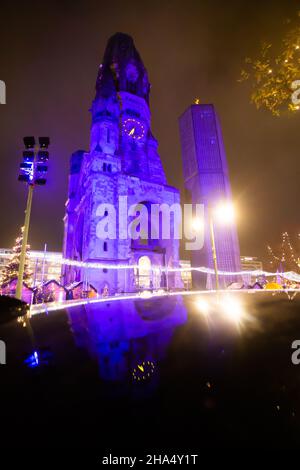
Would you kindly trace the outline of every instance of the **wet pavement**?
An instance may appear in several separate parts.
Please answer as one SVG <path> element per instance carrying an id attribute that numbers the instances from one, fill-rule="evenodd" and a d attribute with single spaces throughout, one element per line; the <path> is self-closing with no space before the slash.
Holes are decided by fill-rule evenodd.
<path id="1" fill-rule="evenodd" d="M 300 448 L 300 366 L 292 363 L 292 342 L 300 338 L 300 293 L 291 301 L 286 293 L 245 294 L 241 293 L 222 298 L 218 305 L 213 295 L 130 300 L 73 307 L 68 310 L 40 314 L 31 318 L 30 323 L 33 335 L 17 321 L 1 326 L 0 337 L 6 344 L 7 364 L 0 367 L 1 404 L 2 446 L 11 445 L 17 429 L 18 444 L 51 447 L 137 448 L 147 450 L 160 448 L 187 449 L 254 447 Z"/>

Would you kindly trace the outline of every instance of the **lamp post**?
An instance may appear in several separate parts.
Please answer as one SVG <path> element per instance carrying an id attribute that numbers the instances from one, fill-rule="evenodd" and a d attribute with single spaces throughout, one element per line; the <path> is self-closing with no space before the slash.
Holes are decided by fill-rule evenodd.
<path id="1" fill-rule="evenodd" d="M 212 212 L 209 207 L 208 212 L 209 223 L 210 237 L 211 247 L 213 260 L 215 275 L 216 291 L 220 290 L 219 289 L 219 277 L 218 273 L 217 256 L 215 242 L 214 227 L 213 220 L 213 216 Z"/>
<path id="2" fill-rule="evenodd" d="M 29 184 L 28 192 L 26 209 L 25 214 L 25 218 L 23 235 L 22 244 L 19 263 L 19 267 L 17 284 L 16 289 L 16 298 L 21 299 L 22 295 L 22 289 L 24 270 L 26 254 L 27 243 L 28 239 L 28 235 L 30 219 L 31 210 L 33 193 L 34 186 Z"/>
<path id="3" fill-rule="evenodd" d="M 219 289 L 219 280 L 218 267 L 216 247 L 215 243 L 214 224 L 214 219 L 217 219 L 218 222 L 222 224 L 228 224 L 232 223 L 235 217 L 234 209 L 232 204 L 226 201 L 220 203 L 213 207 L 208 205 L 208 213 L 210 233 L 211 248 L 212 252 L 216 282 L 216 291 L 220 290 Z"/>
<path id="4" fill-rule="evenodd" d="M 220 290 L 219 289 L 219 278 L 218 267 L 217 254 L 215 240 L 214 220 L 217 220 L 219 223 L 224 224 L 232 223 L 235 217 L 233 205 L 226 201 L 214 206 L 208 205 L 207 211 L 208 217 L 211 249 L 212 255 L 214 268 L 216 283 L 216 291 Z M 196 231 L 203 225 L 200 220 L 193 220 L 193 226 Z"/>
<path id="5" fill-rule="evenodd" d="M 22 289 L 27 246 L 31 212 L 33 192 L 35 185 L 45 185 L 48 168 L 49 152 L 47 151 L 50 141 L 48 137 L 39 137 L 39 146 L 35 146 L 35 137 L 24 137 L 23 142 L 24 140 L 25 149 L 23 152 L 23 161 L 20 165 L 19 181 L 27 182 L 28 188 L 28 192 L 25 216 L 23 236 L 19 265 L 17 285 L 16 290 L 16 298 L 22 299 Z"/>

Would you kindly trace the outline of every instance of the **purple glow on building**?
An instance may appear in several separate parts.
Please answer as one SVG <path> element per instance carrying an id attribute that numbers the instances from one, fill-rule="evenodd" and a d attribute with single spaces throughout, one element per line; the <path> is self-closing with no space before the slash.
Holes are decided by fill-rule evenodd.
<path id="1" fill-rule="evenodd" d="M 98 74 L 96 85 L 96 95 L 91 108 L 92 119 L 90 145 L 90 151 L 77 151 L 71 157 L 69 184 L 69 196 L 66 205 L 64 247 L 64 257 L 81 261 L 107 263 L 107 268 L 92 270 L 71 266 L 65 266 L 63 274 L 65 284 L 81 281 L 94 285 L 99 292 L 114 293 L 130 292 L 145 288 L 155 288 L 166 287 L 165 276 L 153 276 L 152 266 L 177 267 L 179 263 L 179 240 L 165 240 L 159 237 L 155 240 L 139 238 L 138 240 L 115 238 L 117 239 L 102 239 L 97 232 L 98 222 L 107 214 L 99 215 L 98 209 L 101 204 L 113 204 L 118 213 L 119 196 L 128 196 L 128 206 L 142 203 L 145 205 L 165 203 L 171 205 L 180 201 L 179 190 L 167 185 L 166 178 L 157 148 L 158 144 L 151 131 L 151 115 L 149 105 L 149 97 L 150 85 L 147 72 L 130 36 L 122 33 L 117 33 L 109 39 Z M 139 269 L 117 270 L 108 269 L 111 264 L 120 265 L 138 265 Z M 175 286 L 180 276 L 171 273 L 168 280 L 170 286 Z"/>
<path id="2" fill-rule="evenodd" d="M 185 187 L 189 193 L 192 203 L 205 204 L 205 240 L 203 249 L 196 251 L 192 251 L 192 266 L 204 266 L 213 268 L 213 262 L 209 231 L 208 214 L 208 207 L 216 205 L 221 201 L 231 201 L 232 197 L 226 157 L 219 119 L 213 105 L 209 104 L 196 104 L 189 107 L 179 119 L 180 135 L 182 152 Z M 216 223 L 214 227 L 216 248 L 218 264 L 218 269 L 231 272 L 241 272 L 239 242 L 235 224 L 227 225 L 221 225 Z M 193 272 L 193 287 L 199 288 L 214 287 L 215 283 L 214 276 Z M 236 276 L 220 278 L 220 286 L 224 287 L 230 283 L 238 280 Z"/>

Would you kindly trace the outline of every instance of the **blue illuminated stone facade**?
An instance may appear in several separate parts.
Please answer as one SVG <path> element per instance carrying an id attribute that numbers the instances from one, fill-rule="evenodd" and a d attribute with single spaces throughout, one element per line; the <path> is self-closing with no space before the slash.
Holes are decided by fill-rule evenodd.
<path id="1" fill-rule="evenodd" d="M 227 162 L 219 119 L 213 105 L 209 104 L 196 104 L 189 107 L 179 119 L 180 135 L 182 152 L 185 187 L 193 204 L 203 204 L 205 208 L 204 233 L 204 247 L 200 250 L 192 251 L 191 265 L 195 267 L 203 266 L 213 268 L 213 262 L 210 238 L 208 216 L 208 206 L 214 207 L 221 201 L 231 202 L 232 197 Z M 215 222 L 214 227 L 216 248 L 218 264 L 218 269 L 222 271 L 237 272 L 241 271 L 239 243 L 235 224 L 228 225 Z M 214 276 L 193 272 L 193 288 L 215 288 Z M 222 276 L 220 280 L 220 286 L 225 287 L 232 282 L 241 281 L 238 276 Z"/>
<path id="2" fill-rule="evenodd" d="M 97 224 L 101 218 L 96 214 L 100 204 L 113 204 L 118 215 L 119 196 L 128 196 L 128 205 L 143 203 L 149 206 L 152 203 L 166 203 L 171 205 L 180 201 L 178 190 L 167 185 L 165 173 L 157 150 L 158 144 L 151 131 L 151 115 L 149 105 L 149 95 L 150 87 L 147 72 L 130 36 L 117 32 L 108 42 L 102 64 L 100 65 L 96 84 L 96 95 L 91 108 L 92 120 L 89 152 L 77 151 L 71 156 L 68 199 L 66 205 L 64 247 L 63 251 L 66 258 L 82 261 L 107 263 L 107 267 L 99 270 L 65 266 L 63 273 L 65 284 L 81 280 L 91 282 L 100 292 L 107 288 L 110 293 L 130 292 L 145 287 L 165 287 L 167 281 L 163 275 L 147 276 L 143 279 L 138 270 L 113 270 L 108 267 L 113 264 L 137 265 L 146 258 L 152 266 L 178 266 L 179 240 L 135 240 L 118 238 L 103 240 L 97 234 Z M 174 273 L 169 279 L 170 286 L 176 286 Z"/>

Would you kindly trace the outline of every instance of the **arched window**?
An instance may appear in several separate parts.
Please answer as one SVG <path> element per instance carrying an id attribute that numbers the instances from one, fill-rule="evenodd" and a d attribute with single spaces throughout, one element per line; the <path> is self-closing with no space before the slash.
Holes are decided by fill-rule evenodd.
<path id="1" fill-rule="evenodd" d="M 152 282 L 151 261 L 149 257 L 147 256 L 141 256 L 138 261 L 138 267 L 135 271 L 136 281 L 137 286 L 140 288 L 149 288 L 153 287 L 153 285 L 151 286 Z"/>

